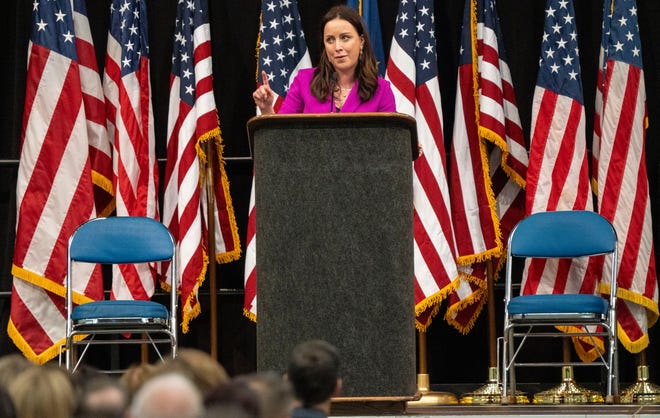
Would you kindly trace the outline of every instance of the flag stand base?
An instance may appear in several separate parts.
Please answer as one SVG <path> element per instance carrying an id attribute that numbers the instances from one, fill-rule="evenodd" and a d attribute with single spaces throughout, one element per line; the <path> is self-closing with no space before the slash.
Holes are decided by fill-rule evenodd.
<path id="1" fill-rule="evenodd" d="M 489 377 L 487 383 L 474 391 L 462 395 L 460 401 L 461 404 L 477 404 L 481 405 L 492 404 L 502 404 L 502 387 L 499 381 L 497 367 L 489 367 L 488 372 Z M 515 396 L 515 403 L 520 404 L 528 404 L 529 400 L 525 394 L 521 392 L 517 392 Z"/>
<path id="2" fill-rule="evenodd" d="M 448 392 L 442 392 L 430 391 L 430 380 L 428 374 L 417 374 L 417 387 L 421 395 L 420 399 L 413 401 L 408 401 L 406 406 L 417 408 L 430 407 L 438 405 L 450 405 L 458 403 L 456 396 L 452 393 Z"/>
<path id="3" fill-rule="evenodd" d="M 538 393 L 533 396 L 533 404 L 573 404 L 600 403 L 604 402 L 603 396 L 599 393 L 581 387 L 576 384 L 573 375 L 573 368 L 570 366 L 562 366 L 562 382 L 556 387 Z"/>
<path id="4" fill-rule="evenodd" d="M 656 385 L 649 381 L 649 368 L 647 365 L 637 366 L 637 381 L 631 386 L 624 390 L 621 394 L 621 402 L 624 403 L 651 404 L 656 404 L 660 403 L 660 386 Z"/>

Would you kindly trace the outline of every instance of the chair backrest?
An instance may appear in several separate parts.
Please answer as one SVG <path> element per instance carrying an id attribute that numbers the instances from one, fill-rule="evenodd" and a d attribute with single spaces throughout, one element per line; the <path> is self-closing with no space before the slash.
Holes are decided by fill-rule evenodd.
<path id="1" fill-rule="evenodd" d="M 167 228 L 161 223 L 151 218 L 141 217 L 119 216 L 115 217 L 101 218 L 94 219 L 83 224 L 73 233 L 69 241 L 69 255 L 72 261 L 106 264 L 127 264 L 167 260 L 172 258 L 174 250 L 173 239 Z"/>
<path id="2" fill-rule="evenodd" d="M 553 212 L 542 212 L 531 215 L 524 219 L 514 228 L 509 238 L 509 252 L 512 257 L 568 258 L 606 254 L 615 252 L 617 240 L 615 230 L 609 221 L 597 213 L 589 211 L 557 211 Z"/>

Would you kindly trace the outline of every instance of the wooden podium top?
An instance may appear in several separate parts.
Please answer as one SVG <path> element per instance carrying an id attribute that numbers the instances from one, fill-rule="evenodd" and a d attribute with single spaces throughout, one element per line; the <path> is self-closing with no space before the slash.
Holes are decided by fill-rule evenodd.
<path id="1" fill-rule="evenodd" d="M 321 127 L 330 125 L 347 126 L 360 126 L 369 127 L 373 126 L 382 127 L 387 126 L 405 129 L 410 132 L 411 138 L 412 159 L 415 160 L 419 154 L 416 126 L 416 120 L 412 117 L 406 114 L 390 112 L 366 112 L 362 113 L 325 113 L 317 114 L 313 113 L 305 114 L 284 114 L 262 115 L 255 116 L 248 120 L 247 127 L 251 155 L 253 155 L 254 145 L 254 133 L 258 130 L 264 128 L 276 128 L 291 127 L 297 125 L 303 125 L 317 127 Z"/>

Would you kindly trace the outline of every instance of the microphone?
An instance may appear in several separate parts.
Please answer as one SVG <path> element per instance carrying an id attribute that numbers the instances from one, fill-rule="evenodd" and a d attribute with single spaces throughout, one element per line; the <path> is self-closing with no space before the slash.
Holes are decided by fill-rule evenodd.
<path id="1" fill-rule="evenodd" d="M 331 92 L 330 103 L 330 113 L 335 113 L 336 111 L 335 99 L 334 92 L 338 84 L 338 75 L 337 73 L 333 71 L 331 75 L 330 94 Z"/>

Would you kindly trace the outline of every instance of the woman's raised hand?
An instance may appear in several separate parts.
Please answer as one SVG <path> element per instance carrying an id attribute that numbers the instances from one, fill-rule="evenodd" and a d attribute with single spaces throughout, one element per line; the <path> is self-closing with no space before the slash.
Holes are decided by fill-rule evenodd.
<path id="1" fill-rule="evenodd" d="M 265 71 L 262 71 L 262 76 L 263 84 L 256 89 L 253 93 L 253 97 L 255 104 L 260 110 L 261 114 L 271 114 L 275 113 L 273 108 L 274 94 L 269 86 L 268 77 Z"/>

